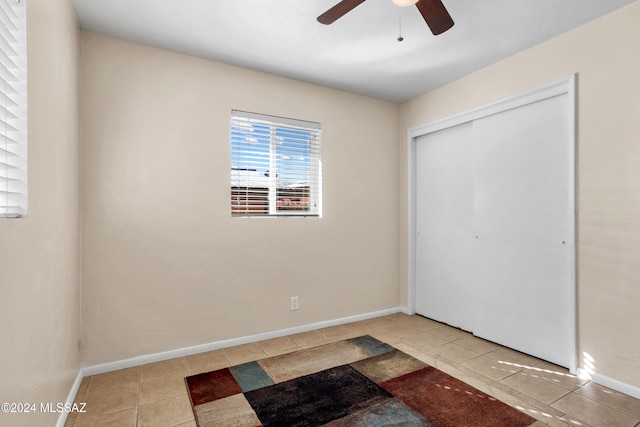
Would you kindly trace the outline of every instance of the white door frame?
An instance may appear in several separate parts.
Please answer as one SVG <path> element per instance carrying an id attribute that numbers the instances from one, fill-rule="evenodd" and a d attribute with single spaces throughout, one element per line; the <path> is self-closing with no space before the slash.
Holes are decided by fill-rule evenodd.
<path id="1" fill-rule="evenodd" d="M 573 254 L 573 263 L 571 283 L 571 293 L 570 310 L 569 317 L 573 323 L 571 327 L 572 333 L 570 363 L 569 369 L 571 373 L 577 373 L 577 306 L 576 283 L 576 233 L 575 229 L 576 219 L 575 192 L 575 151 L 576 133 L 575 129 L 576 117 L 575 107 L 576 93 L 576 74 L 571 75 L 561 78 L 461 112 L 414 127 L 409 129 L 407 138 L 408 192 L 408 233 L 407 240 L 408 244 L 407 281 L 407 306 L 406 311 L 411 314 L 416 314 L 416 276 L 416 167 L 416 145 L 419 137 L 440 130 L 538 101 L 565 94 L 569 95 L 568 116 L 573 126 L 570 126 L 573 162 L 569 165 L 571 180 L 571 191 L 575 196 L 570 200 L 573 226 L 571 230 L 572 234 L 568 240 Z"/>

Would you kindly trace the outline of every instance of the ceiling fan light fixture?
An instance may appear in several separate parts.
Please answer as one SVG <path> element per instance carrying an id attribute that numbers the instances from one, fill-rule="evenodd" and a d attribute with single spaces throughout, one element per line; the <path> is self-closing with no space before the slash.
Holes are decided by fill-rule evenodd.
<path id="1" fill-rule="evenodd" d="M 402 7 L 406 7 L 414 5 L 419 1 L 417 0 L 392 0 L 392 2 L 398 6 Z"/>

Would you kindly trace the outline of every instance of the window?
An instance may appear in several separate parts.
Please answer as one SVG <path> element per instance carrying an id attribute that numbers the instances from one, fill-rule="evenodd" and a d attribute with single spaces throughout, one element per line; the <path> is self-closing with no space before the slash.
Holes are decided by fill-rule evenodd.
<path id="1" fill-rule="evenodd" d="M 26 129 L 26 29 L 24 0 L 11 0 L 0 2 L 0 218 L 24 217 L 27 213 L 27 162 Z"/>
<path id="2" fill-rule="evenodd" d="M 231 120 L 231 215 L 236 216 L 321 216 L 321 183 L 320 124 L 316 123 L 233 110 Z"/>

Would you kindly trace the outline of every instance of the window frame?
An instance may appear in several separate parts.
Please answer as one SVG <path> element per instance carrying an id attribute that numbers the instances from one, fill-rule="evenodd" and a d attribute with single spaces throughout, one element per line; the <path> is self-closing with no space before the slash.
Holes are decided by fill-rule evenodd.
<path id="1" fill-rule="evenodd" d="M 230 161 L 231 171 L 231 199 L 230 212 L 232 217 L 322 217 L 322 180 L 321 125 L 315 122 L 249 112 L 233 109 L 231 113 L 230 140 L 231 157 Z"/>

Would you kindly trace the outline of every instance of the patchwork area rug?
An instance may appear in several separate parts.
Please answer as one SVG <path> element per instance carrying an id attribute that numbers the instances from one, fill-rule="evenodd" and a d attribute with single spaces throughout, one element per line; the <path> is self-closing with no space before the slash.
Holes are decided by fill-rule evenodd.
<path id="1" fill-rule="evenodd" d="M 198 427 L 227 426 L 274 426 L 291 427 L 296 426 L 365 427 L 388 426 L 468 427 L 525 427 L 535 423 L 535 419 L 484 393 L 370 336 L 363 336 L 188 377 L 185 379 Z"/>

